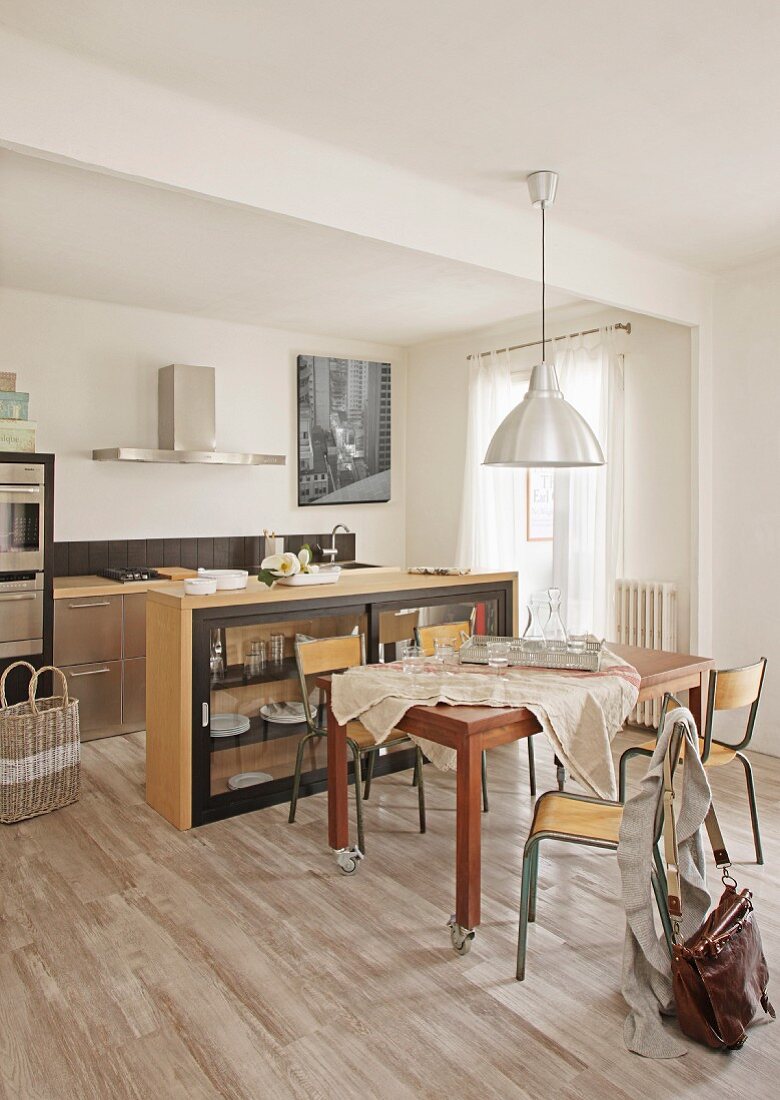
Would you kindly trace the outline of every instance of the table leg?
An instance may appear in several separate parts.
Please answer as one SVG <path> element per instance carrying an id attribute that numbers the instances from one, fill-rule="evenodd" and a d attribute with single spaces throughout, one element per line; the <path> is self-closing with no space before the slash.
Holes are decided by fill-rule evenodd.
<path id="1" fill-rule="evenodd" d="M 357 869 L 359 860 L 362 856 L 357 849 L 349 847 L 347 757 L 346 727 L 339 725 L 332 712 L 332 708 L 328 704 L 328 725 L 327 748 L 328 774 L 328 826 L 330 847 L 336 852 L 338 864 L 344 873 L 354 873 Z"/>
<path id="2" fill-rule="evenodd" d="M 460 954 L 468 951 L 481 915 L 481 747 L 479 737 L 469 737 L 457 753 L 456 885 L 456 912 L 450 922 L 453 945 Z"/>
<path id="3" fill-rule="evenodd" d="M 689 708 L 695 720 L 698 732 L 700 737 L 704 738 L 705 712 L 709 674 L 706 670 L 700 674 L 700 680 L 698 685 L 689 689 Z"/>

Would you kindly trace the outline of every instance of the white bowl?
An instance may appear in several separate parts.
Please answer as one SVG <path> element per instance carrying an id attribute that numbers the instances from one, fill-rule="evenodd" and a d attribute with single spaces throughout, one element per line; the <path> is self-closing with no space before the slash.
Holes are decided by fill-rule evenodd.
<path id="1" fill-rule="evenodd" d="M 214 594 L 217 589 L 217 582 L 216 578 L 204 576 L 185 578 L 184 583 L 185 593 L 191 595 L 207 595 Z"/>
<path id="2" fill-rule="evenodd" d="M 214 579 L 217 590 L 235 590 L 246 589 L 248 582 L 248 571 L 244 570 L 230 569 L 210 569 L 212 570 L 198 569 L 199 577 Z"/>

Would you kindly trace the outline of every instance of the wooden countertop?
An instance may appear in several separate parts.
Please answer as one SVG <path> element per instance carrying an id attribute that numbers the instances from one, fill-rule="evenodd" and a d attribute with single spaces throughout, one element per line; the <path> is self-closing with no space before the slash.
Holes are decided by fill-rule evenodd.
<path id="1" fill-rule="evenodd" d="M 276 586 L 269 588 L 253 577 L 249 578 L 248 586 L 245 590 L 221 591 L 209 596 L 193 596 L 185 594 L 183 584 L 157 585 L 149 590 L 149 599 L 161 603 L 177 606 L 182 610 L 196 610 L 208 608 L 264 604 L 269 605 L 325 599 L 399 592 L 454 588 L 478 584 L 515 582 L 517 573 L 474 573 L 456 576 L 441 576 L 412 574 L 395 567 L 344 571 L 336 584 L 304 586 Z"/>
<path id="2" fill-rule="evenodd" d="M 99 597 L 129 594 L 143 592 L 171 584 L 171 579 L 175 579 L 197 575 L 196 571 L 179 567 L 158 567 L 159 571 L 171 575 L 164 580 L 150 581 L 138 581 L 123 583 L 112 581 L 97 575 L 85 575 L 61 577 L 55 577 L 53 583 L 53 599 L 81 597 Z"/>

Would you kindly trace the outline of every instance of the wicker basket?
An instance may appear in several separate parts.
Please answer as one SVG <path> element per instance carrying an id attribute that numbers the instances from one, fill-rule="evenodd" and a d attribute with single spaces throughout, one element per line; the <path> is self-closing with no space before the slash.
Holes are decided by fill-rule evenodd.
<path id="1" fill-rule="evenodd" d="M 20 661 L 6 669 L 0 680 L 0 823 L 11 823 L 46 813 L 76 801 L 80 793 L 80 746 L 78 701 L 69 699 L 66 679 L 62 671 L 49 665 L 36 671 L 28 662 Z M 5 682 L 10 671 L 20 665 L 26 667 L 32 672 L 27 702 L 8 706 L 5 693 Z M 40 674 L 51 670 L 62 679 L 63 695 L 44 699 L 35 699 Z"/>

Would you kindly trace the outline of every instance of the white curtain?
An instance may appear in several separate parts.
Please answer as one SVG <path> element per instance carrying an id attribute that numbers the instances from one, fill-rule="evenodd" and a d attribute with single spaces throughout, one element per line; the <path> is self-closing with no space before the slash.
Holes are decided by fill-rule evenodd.
<path id="1" fill-rule="evenodd" d="M 615 638 L 615 581 L 622 567 L 624 434 L 624 389 L 622 361 L 616 350 L 613 329 L 600 330 L 598 344 L 586 348 L 581 337 L 555 343 L 555 362 L 564 396 L 584 417 L 599 439 L 606 459 L 604 467 L 555 471 L 553 565 L 554 584 L 561 589 L 563 617 L 568 631 L 578 633 L 590 631 L 600 637 Z"/>
<path id="2" fill-rule="evenodd" d="M 469 405 L 463 492 L 456 562 L 462 568 L 508 571 L 517 570 L 521 553 L 521 540 L 524 536 L 522 508 L 523 495 L 521 479 L 526 471 L 482 466 L 489 443 L 497 427 L 516 403 L 513 396 L 509 354 L 501 352 L 482 357 L 476 356 L 470 360 Z"/>

